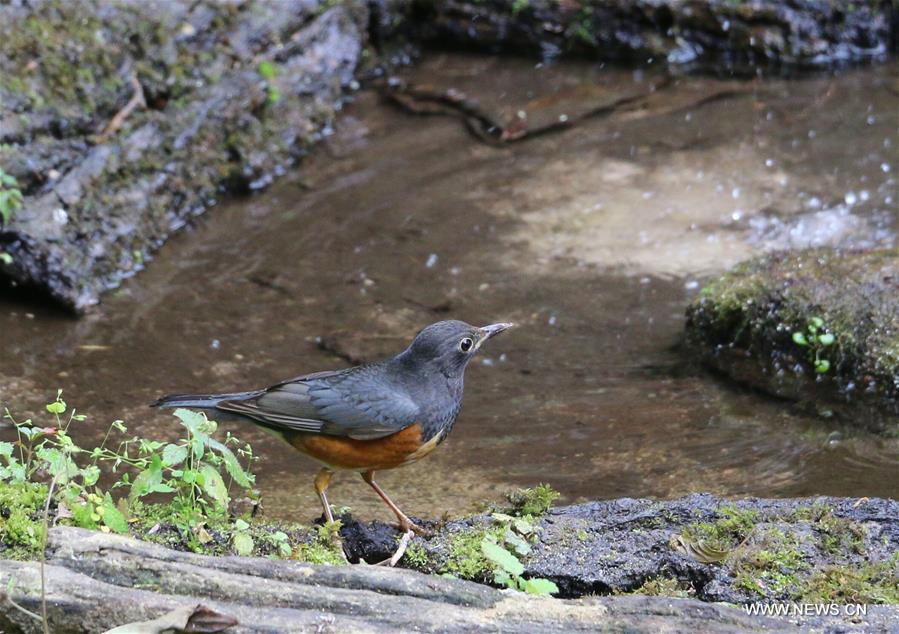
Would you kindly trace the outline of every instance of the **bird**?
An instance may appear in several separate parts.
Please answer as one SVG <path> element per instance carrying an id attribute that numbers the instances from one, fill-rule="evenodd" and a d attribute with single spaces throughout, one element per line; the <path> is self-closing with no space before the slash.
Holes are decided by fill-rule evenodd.
<path id="1" fill-rule="evenodd" d="M 151 406 L 163 408 L 184 408 L 208 411 L 251 422 L 279 435 L 293 448 L 317 461 L 321 466 L 313 482 L 327 522 L 335 521 L 327 497 L 327 489 L 334 473 L 339 470 L 357 471 L 396 516 L 398 528 L 405 533 L 425 534 L 390 498 L 374 479 L 375 472 L 408 465 L 427 456 L 445 439 L 454 426 L 462 406 L 465 370 L 484 342 L 515 325 L 504 321 L 479 328 L 454 319 L 431 324 L 421 330 L 406 349 L 390 359 L 337 370 L 316 372 L 295 377 L 262 389 L 221 394 L 174 394 L 161 397 Z"/>

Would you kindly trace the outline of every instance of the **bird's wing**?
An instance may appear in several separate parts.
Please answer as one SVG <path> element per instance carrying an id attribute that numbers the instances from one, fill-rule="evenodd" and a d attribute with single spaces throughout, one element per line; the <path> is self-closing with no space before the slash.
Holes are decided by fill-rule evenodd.
<path id="1" fill-rule="evenodd" d="M 365 366 L 342 371 L 324 372 L 301 376 L 273 386 L 260 395 L 247 399 L 223 401 L 216 406 L 223 410 L 244 415 L 274 429 L 344 436 L 356 439 L 375 439 L 395 433 L 416 422 L 419 408 L 412 400 L 385 382 L 378 374 Z"/>

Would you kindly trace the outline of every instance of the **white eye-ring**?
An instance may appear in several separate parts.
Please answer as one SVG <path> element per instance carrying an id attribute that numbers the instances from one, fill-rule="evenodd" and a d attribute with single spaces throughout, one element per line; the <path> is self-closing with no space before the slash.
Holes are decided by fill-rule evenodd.
<path id="1" fill-rule="evenodd" d="M 459 348 L 462 352 L 466 352 L 470 351 L 473 345 L 473 341 L 470 337 L 466 337 L 461 340 L 459 344 Z"/>

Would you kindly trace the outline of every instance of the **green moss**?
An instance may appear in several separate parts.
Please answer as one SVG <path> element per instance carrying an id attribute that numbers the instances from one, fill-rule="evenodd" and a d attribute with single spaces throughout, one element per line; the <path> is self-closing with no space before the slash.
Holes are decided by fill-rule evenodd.
<path id="1" fill-rule="evenodd" d="M 627 594 L 637 594 L 653 596 L 666 596 L 680 598 L 695 598 L 696 593 L 694 588 L 688 584 L 678 579 L 663 577 L 646 580 L 640 587 Z"/>
<path id="2" fill-rule="evenodd" d="M 497 543 L 502 543 L 505 530 L 502 526 L 492 526 L 460 531 L 452 535 L 446 548 L 446 557 L 437 570 L 439 574 L 449 574 L 460 578 L 474 580 L 486 580 L 492 571 L 494 567 L 483 554 L 481 545 L 486 537 L 492 536 Z"/>
<path id="3" fill-rule="evenodd" d="M 801 588 L 801 597 L 803 601 L 811 603 L 833 603 L 888 604 L 899 604 L 899 552 L 887 560 L 862 566 L 831 566 L 815 572 Z"/>
<path id="4" fill-rule="evenodd" d="M 544 515 L 552 505 L 555 500 L 559 498 L 561 494 L 555 490 L 548 484 L 541 483 L 531 488 L 523 488 L 508 495 L 508 499 L 512 506 L 509 513 L 519 516 L 527 516 L 538 517 Z"/>
<path id="5" fill-rule="evenodd" d="M 690 538 L 703 541 L 709 546 L 717 550 L 732 550 L 746 539 L 759 519 L 759 513 L 754 510 L 744 510 L 728 504 L 717 509 L 718 519 L 713 522 L 694 523 L 686 527 L 684 531 Z"/>
<path id="6" fill-rule="evenodd" d="M 48 490 L 45 485 L 25 482 L 16 484 L 0 483 L 0 544 L 3 548 L 0 552 L 0 556 L 9 559 L 33 559 L 38 556 L 45 540 L 45 529 L 42 516 Z"/>
<path id="7" fill-rule="evenodd" d="M 428 565 L 430 561 L 427 550 L 419 543 L 412 541 L 407 547 L 403 557 L 403 563 L 413 568 L 420 569 L 425 569 Z"/>
<path id="8" fill-rule="evenodd" d="M 772 527 L 757 532 L 754 544 L 739 548 L 729 559 L 729 563 L 735 574 L 737 586 L 766 597 L 773 594 L 779 597 L 794 597 L 801 593 L 801 575 L 810 569 L 796 545 L 796 534 Z"/>

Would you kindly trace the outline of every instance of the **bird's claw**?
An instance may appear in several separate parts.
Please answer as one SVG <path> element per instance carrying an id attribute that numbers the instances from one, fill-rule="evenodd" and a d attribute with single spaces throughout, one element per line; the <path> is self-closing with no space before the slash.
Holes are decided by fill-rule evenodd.
<path id="1" fill-rule="evenodd" d="M 414 536 L 414 532 L 412 530 L 408 530 L 403 535 L 394 554 L 389 558 L 376 564 L 379 566 L 384 566 L 395 567 L 396 565 L 403 556 L 407 548 L 410 541 Z"/>

